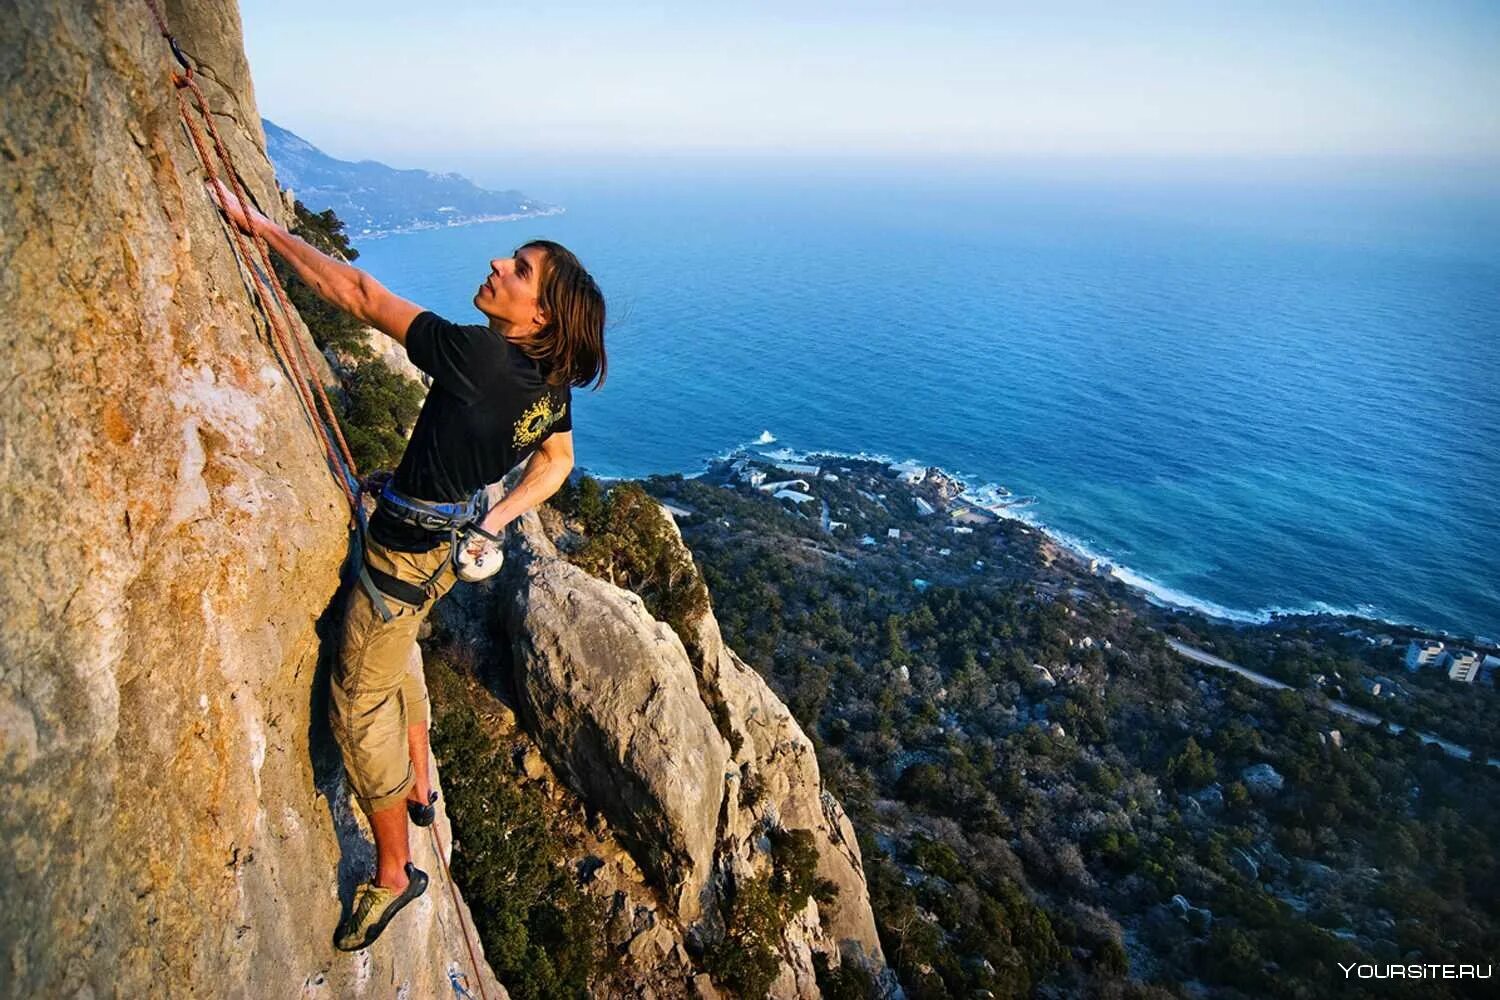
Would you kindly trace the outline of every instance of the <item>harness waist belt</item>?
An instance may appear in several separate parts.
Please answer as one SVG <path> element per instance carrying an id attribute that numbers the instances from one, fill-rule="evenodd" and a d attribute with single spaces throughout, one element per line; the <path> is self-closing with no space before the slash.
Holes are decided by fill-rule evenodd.
<path id="1" fill-rule="evenodd" d="M 389 480 L 383 484 L 379 494 L 381 505 L 387 512 L 402 522 L 433 532 L 460 530 L 480 520 L 485 512 L 485 490 L 481 489 L 465 501 L 441 503 L 431 503 L 406 496 L 396 491 Z"/>

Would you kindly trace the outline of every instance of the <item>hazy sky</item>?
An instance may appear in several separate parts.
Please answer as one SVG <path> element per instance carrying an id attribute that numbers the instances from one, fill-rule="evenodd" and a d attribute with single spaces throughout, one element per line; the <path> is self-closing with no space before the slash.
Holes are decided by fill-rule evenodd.
<path id="1" fill-rule="evenodd" d="M 519 156 L 625 156 L 697 152 L 969 159 L 999 156 L 1500 156 L 1500 2 L 1417 2 L 1073 3 L 805 2 L 629 4 L 241 0 L 245 34 L 261 112 L 342 158 L 379 158 L 397 165 L 443 166 L 502 149 Z"/>

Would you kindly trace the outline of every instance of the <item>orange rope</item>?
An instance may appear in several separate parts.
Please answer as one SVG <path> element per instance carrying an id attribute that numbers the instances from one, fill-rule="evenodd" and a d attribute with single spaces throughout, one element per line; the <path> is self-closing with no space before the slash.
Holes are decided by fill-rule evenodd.
<path id="1" fill-rule="evenodd" d="M 286 329 L 268 303 L 262 284 L 280 285 L 273 272 L 261 273 L 255 266 L 256 255 L 247 247 L 244 234 L 231 222 L 228 227 L 240 261 L 256 282 L 254 288 L 271 331 L 280 358 L 289 372 L 305 411 L 319 436 L 329 462 L 335 469 L 339 468 L 341 455 L 336 452 L 316 403 L 308 387 L 303 365 L 299 365 L 299 354 L 292 345 L 297 342 L 295 330 Z M 189 76 L 175 73 L 176 93 L 182 118 L 208 178 L 216 181 L 220 179 L 200 128 L 193 122 L 193 114 L 182 92 L 184 85 L 198 91 Z M 345 475 L 341 472 L 337 478 L 352 508 L 357 501 Z M 234 191 L 243 212 L 248 210 L 246 200 L 240 193 L 238 179 L 234 178 Z M 348 460 L 349 470 L 354 471 L 353 460 Z"/>
<path id="2" fill-rule="evenodd" d="M 482 1000 L 488 1000 L 486 988 L 464 920 L 455 884 L 442 845 L 435 818 L 431 830 L 434 847 L 443 870 L 450 892 L 455 910 L 464 933 L 465 942 L 476 977 Z"/>
<path id="3" fill-rule="evenodd" d="M 203 94 L 190 73 L 185 75 L 187 85 L 194 93 L 201 113 L 214 140 L 215 146 L 224 163 L 243 211 L 248 200 L 227 147 L 219 134 Z M 253 241 L 259 252 L 260 260 L 286 322 L 294 327 L 291 319 L 295 311 L 273 269 L 269 247 L 263 238 L 256 236 Z M 330 401 L 320 380 L 312 379 L 313 384 L 327 418 L 327 425 L 332 431 L 337 443 L 339 452 L 356 478 L 358 473 Z M 305 370 L 314 370 L 302 339 L 293 337 Z"/>

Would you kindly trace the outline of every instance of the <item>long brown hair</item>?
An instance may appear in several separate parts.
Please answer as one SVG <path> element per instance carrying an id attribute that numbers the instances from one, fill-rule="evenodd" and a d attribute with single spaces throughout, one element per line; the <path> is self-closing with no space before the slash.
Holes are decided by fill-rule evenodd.
<path id="1" fill-rule="evenodd" d="M 597 380 L 596 390 L 604 384 L 607 368 L 604 335 L 606 315 L 605 299 L 596 282 L 571 251 L 551 240 L 533 240 L 518 248 L 516 253 L 529 248 L 541 249 L 545 254 L 539 278 L 538 306 L 548 317 L 548 324 L 535 334 L 515 343 L 525 354 L 538 362 L 546 372 L 547 385 L 557 387 L 567 384 L 582 387 Z"/>

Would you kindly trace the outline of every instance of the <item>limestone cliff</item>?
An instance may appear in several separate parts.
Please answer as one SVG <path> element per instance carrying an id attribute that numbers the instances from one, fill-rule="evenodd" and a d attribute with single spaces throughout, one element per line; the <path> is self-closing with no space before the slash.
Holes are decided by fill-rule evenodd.
<path id="1" fill-rule="evenodd" d="M 818 877 L 830 883 L 836 898 L 826 905 L 812 899 L 785 927 L 777 946 L 782 968 L 771 988 L 772 997 L 817 997 L 813 954 L 822 953 L 833 967 L 850 960 L 874 973 L 890 996 L 900 993 L 884 964 L 853 828 L 836 800 L 822 788 L 814 747 L 783 702 L 723 641 L 710 606 L 690 621 L 688 647 L 671 626 L 652 617 L 639 596 L 592 575 L 564 558 L 570 528 L 549 509 L 523 515 L 508 534 L 507 563 L 498 587 L 520 724 L 564 783 L 606 821 L 605 836 L 617 839 L 635 862 L 617 872 L 607 865 L 595 876 L 603 890 L 630 896 L 637 870 L 666 897 L 662 910 L 637 905 L 628 945 L 629 953 L 647 968 L 664 965 L 684 976 L 700 972 L 701 964 L 685 957 L 711 947 L 722 931 L 721 910 L 737 884 L 770 868 L 772 831 L 802 831 L 811 835 Z M 675 526 L 672 542 L 691 560 Z"/>
<path id="2" fill-rule="evenodd" d="M 4 913 L 0 918 L 0 992 L 16 996 L 451 996 L 450 973 L 472 977 L 454 906 L 428 842 L 418 842 L 415 859 L 434 876 L 430 892 L 369 951 L 346 957 L 329 943 L 342 903 L 370 860 L 324 722 L 325 672 L 317 623 L 333 599 L 345 550 L 345 507 L 286 374 L 277 364 L 178 116 L 169 53 L 142 0 L 39 4 L 6 0 L 0 9 L 0 140 L 0 292 L 8 341 L 3 356 L 0 602 L 0 779 Z M 266 211 L 279 212 L 233 3 L 167 2 L 166 16 L 189 54 L 250 191 Z"/>

